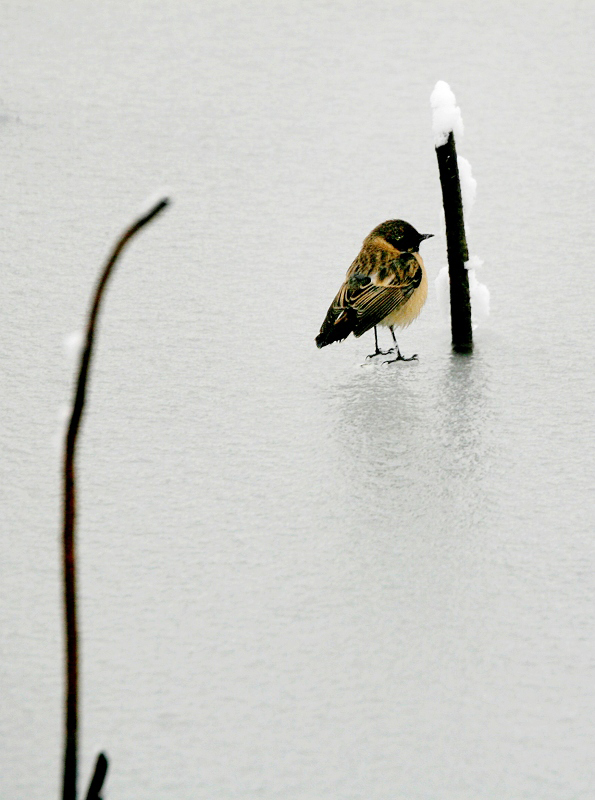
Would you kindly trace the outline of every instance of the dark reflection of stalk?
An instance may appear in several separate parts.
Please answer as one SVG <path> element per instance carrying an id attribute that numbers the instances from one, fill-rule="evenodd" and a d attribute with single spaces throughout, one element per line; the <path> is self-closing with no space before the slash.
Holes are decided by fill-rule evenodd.
<path id="1" fill-rule="evenodd" d="M 78 648 L 76 603 L 75 526 L 75 481 L 74 458 L 76 441 L 84 405 L 86 388 L 96 324 L 100 303 L 108 280 L 123 248 L 132 237 L 166 207 L 169 200 L 164 198 L 154 205 L 148 212 L 138 219 L 122 234 L 104 268 L 97 286 L 87 324 L 85 345 L 81 357 L 76 393 L 65 443 L 64 464 L 64 514 L 63 537 L 64 600 L 66 640 L 66 681 L 65 740 L 63 786 L 63 800 L 76 800 L 77 794 L 78 689 Z M 93 778 L 87 796 L 87 800 L 98 800 L 107 769 L 107 759 L 103 753 L 98 757 Z"/>
<path id="2" fill-rule="evenodd" d="M 455 519 L 470 519 L 483 513 L 490 492 L 478 492 L 486 473 L 494 444 L 489 425 L 492 414 L 490 398 L 490 370 L 477 351 L 474 356 L 450 354 L 444 360 L 434 361 L 429 369 L 372 370 L 353 375 L 348 382 L 335 388 L 331 399 L 336 406 L 336 439 L 339 449 L 340 476 L 346 487 L 345 501 L 358 525 L 367 527 L 395 526 L 398 519 L 400 529 L 417 530 L 429 526 L 441 530 Z"/>
<path id="3" fill-rule="evenodd" d="M 487 440 L 489 411 L 489 377 L 485 365 L 479 356 L 472 358 L 467 355 L 452 354 L 440 383 L 440 437 L 443 449 L 442 469 L 449 480 L 458 485 L 463 481 L 480 478 L 486 469 L 486 448 L 490 448 Z"/>

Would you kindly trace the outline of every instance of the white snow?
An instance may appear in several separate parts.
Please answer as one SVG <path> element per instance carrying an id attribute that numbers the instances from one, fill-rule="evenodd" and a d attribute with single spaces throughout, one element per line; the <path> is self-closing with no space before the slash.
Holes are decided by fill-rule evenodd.
<path id="1" fill-rule="evenodd" d="M 456 136 L 463 136 L 464 128 L 460 109 L 456 104 L 456 98 L 449 85 L 444 81 L 438 81 L 435 86 L 430 98 L 431 106 L 433 110 L 433 129 L 435 145 L 437 147 L 445 144 L 451 131 Z"/>
<path id="2" fill-rule="evenodd" d="M 449 272 L 447 266 L 443 266 L 440 270 L 436 279 L 435 280 L 435 287 L 439 309 L 442 317 L 446 320 L 450 318 L 450 289 Z"/>
<path id="3" fill-rule="evenodd" d="M 457 156 L 457 162 L 458 166 L 461 190 L 461 194 L 466 227 L 468 230 L 468 221 L 475 201 L 477 188 L 477 181 L 473 176 L 470 162 L 465 157 Z"/>
<path id="4" fill-rule="evenodd" d="M 470 255 L 469 260 L 465 264 L 465 268 L 468 270 L 473 270 L 479 268 L 483 265 L 484 261 L 476 255 Z"/>
<path id="5" fill-rule="evenodd" d="M 477 279 L 475 269 L 468 267 L 468 275 L 471 306 L 472 328 L 476 329 L 478 325 L 489 317 L 490 311 L 490 293 L 488 288 Z M 450 319 L 450 283 L 448 267 L 444 265 L 439 272 L 435 282 L 435 287 L 439 309 L 442 317 L 446 319 Z M 472 263 L 470 259 L 466 266 Z M 476 259 L 481 264 L 482 260 Z"/>
<path id="6" fill-rule="evenodd" d="M 68 360 L 71 364 L 78 362 L 84 346 L 85 340 L 85 332 L 81 330 L 77 331 L 74 331 L 65 337 L 63 343 L 65 353 Z"/>
<path id="7" fill-rule="evenodd" d="M 483 321 L 489 317 L 490 311 L 490 293 L 488 287 L 477 280 L 475 269 L 471 268 L 468 272 L 473 328 L 475 328 Z"/>
<path id="8" fill-rule="evenodd" d="M 72 412 L 72 406 L 66 403 L 62 403 L 59 407 L 56 414 L 57 420 L 57 424 L 56 429 L 52 438 L 52 446 L 56 453 L 61 455 L 64 448 L 64 444 Z"/>
<path id="9" fill-rule="evenodd" d="M 64 352 L 69 365 L 75 367 L 75 371 L 74 382 L 78 376 L 78 367 L 85 343 L 86 339 L 86 334 L 84 330 L 78 330 L 72 332 L 63 338 L 63 344 Z M 57 414 L 57 429 L 52 439 L 53 446 L 56 452 L 61 454 L 64 446 L 64 442 L 72 412 L 72 403 L 62 403 L 58 409 Z"/>

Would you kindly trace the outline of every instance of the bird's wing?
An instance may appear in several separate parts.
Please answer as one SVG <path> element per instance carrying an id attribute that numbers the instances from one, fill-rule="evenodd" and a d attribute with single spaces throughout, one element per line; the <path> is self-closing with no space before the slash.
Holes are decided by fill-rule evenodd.
<path id="1" fill-rule="evenodd" d="M 396 258 L 388 259 L 372 273 L 367 275 L 355 273 L 345 282 L 334 302 L 335 308 L 351 309 L 357 315 L 353 325 L 354 336 L 360 336 L 407 302 L 421 281 L 422 275 L 421 265 L 411 253 L 403 253 Z"/>

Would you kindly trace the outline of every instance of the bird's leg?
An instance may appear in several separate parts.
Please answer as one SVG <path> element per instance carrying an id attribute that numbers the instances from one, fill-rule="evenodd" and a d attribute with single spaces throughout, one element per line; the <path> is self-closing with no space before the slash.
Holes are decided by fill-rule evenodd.
<path id="1" fill-rule="evenodd" d="M 393 363 L 401 360 L 406 361 L 417 360 L 418 356 L 415 354 L 408 358 L 403 357 L 398 346 L 393 326 L 389 326 L 394 343 L 394 351 L 397 353 L 396 358 L 382 362 L 385 363 Z"/>
<path id="2" fill-rule="evenodd" d="M 388 354 L 392 352 L 392 348 L 388 351 L 383 351 L 379 349 L 378 341 L 377 326 L 374 326 L 375 346 L 375 352 L 367 356 L 366 358 L 369 359 L 376 357 L 379 355 L 384 355 Z"/>

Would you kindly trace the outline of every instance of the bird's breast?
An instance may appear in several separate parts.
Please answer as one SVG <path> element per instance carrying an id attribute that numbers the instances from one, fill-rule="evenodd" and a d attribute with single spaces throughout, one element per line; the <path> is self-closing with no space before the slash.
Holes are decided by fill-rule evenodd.
<path id="1" fill-rule="evenodd" d="M 419 315 L 426 301 L 428 292 L 428 284 L 427 275 L 423 261 L 419 254 L 415 252 L 414 256 L 417 260 L 422 270 L 422 278 L 419 285 L 413 292 L 409 299 L 401 306 L 382 320 L 381 325 L 388 326 L 393 326 L 404 328 L 410 325 Z"/>

